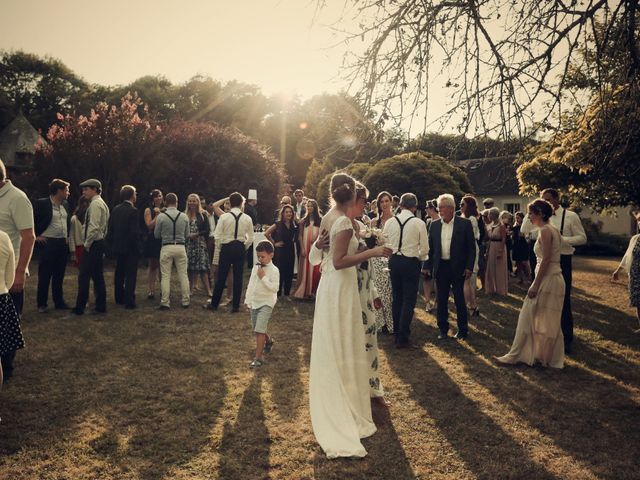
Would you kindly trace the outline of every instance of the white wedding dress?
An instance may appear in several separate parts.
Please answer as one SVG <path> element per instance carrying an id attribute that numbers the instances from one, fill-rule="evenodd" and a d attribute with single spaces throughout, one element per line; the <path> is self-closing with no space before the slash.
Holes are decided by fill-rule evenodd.
<path id="1" fill-rule="evenodd" d="M 323 262 L 321 279 L 317 290 L 311 350 L 309 392 L 312 427 L 317 440 L 328 458 L 345 457 L 364 457 L 367 453 L 360 440 L 375 433 L 376 429 L 372 419 L 369 389 L 369 366 L 355 266 L 336 271 L 332 262 L 336 235 L 345 230 L 353 231 L 351 220 L 345 216 L 341 216 L 334 223 L 330 233 L 330 244 L 327 262 Z M 354 255 L 358 248 L 358 240 L 353 234 L 348 247 L 348 255 Z"/>

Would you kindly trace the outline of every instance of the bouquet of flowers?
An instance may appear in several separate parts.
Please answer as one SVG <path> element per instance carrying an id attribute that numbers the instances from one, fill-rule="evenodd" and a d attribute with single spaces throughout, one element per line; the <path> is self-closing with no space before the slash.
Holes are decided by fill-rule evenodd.
<path id="1" fill-rule="evenodd" d="M 372 227 L 371 225 L 367 225 L 362 229 L 360 231 L 360 236 L 365 242 L 368 248 L 374 248 L 375 246 L 384 245 L 385 243 L 385 238 L 383 233 L 381 229 Z"/>

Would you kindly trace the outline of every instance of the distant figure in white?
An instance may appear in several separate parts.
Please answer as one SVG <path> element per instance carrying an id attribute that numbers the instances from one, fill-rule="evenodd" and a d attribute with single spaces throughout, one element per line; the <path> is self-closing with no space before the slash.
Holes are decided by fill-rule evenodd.
<path id="1" fill-rule="evenodd" d="M 322 227 L 329 231 L 329 249 L 326 255 L 322 255 L 322 275 L 317 291 L 311 351 L 309 390 L 311 420 L 315 436 L 328 458 L 347 457 L 363 457 L 367 453 L 360 440 L 375 434 L 376 428 L 372 419 L 369 385 L 369 363 L 365 346 L 366 342 L 357 282 L 356 266 L 372 257 L 389 255 L 389 248 L 379 247 L 357 253 L 359 243 L 350 218 L 345 214 L 355 201 L 355 179 L 339 172 L 332 177 L 330 191 L 334 205 L 324 218 Z M 317 244 L 312 250 L 311 261 L 317 261 L 327 236 L 321 235 Z"/>

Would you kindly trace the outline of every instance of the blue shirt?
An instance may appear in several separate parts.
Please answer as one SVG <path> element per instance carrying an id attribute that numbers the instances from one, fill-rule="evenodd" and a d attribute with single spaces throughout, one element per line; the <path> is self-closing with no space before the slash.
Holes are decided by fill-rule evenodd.
<path id="1" fill-rule="evenodd" d="M 189 234 L 189 221 L 187 215 L 179 211 L 174 207 L 170 207 L 166 209 L 166 211 L 161 213 L 157 216 L 156 223 L 154 230 L 154 234 L 155 238 L 161 239 L 163 244 L 171 244 L 178 243 L 185 244 Z M 175 222 L 175 230 L 174 227 L 174 220 Z"/>

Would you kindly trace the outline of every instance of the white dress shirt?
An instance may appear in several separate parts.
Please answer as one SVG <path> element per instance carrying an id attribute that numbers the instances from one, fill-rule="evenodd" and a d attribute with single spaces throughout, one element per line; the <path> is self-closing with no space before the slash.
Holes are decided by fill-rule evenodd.
<path id="1" fill-rule="evenodd" d="M 587 237 L 579 216 L 574 212 L 559 206 L 548 221 L 562 234 L 562 239 L 560 251 L 561 255 L 572 255 L 575 250 L 574 246 L 586 244 Z M 536 228 L 526 215 L 521 228 L 521 233 L 526 234 L 532 233 Z M 561 230 L 563 212 L 565 212 L 564 228 Z"/>
<path id="2" fill-rule="evenodd" d="M 227 244 L 235 240 L 242 241 L 247 249 L 252 244 L 254 240 L 253 223 L 250 216 L 242 213 L 239 208 L 235 207 L 228 212 L 223 214 L 218 220 L 214 235 L 215 241 L 222 245 Z M 239 214 L 237 237 L 234 237 L 234 233 L 236 224 L 236 218 Z"/>
<path id="3" fill-rule="evenodd" d="M 454 226 L 454 223 L 456 219 L 455 214 L 449 223 L 446 223 L 443 218 L 441 221 L 442 226 L 441 229 L 441 260 L 451 260 L 451 244 Z"/>
<path id="4" fill-rule="evenodd" d="M 422 261 L 426 260 L 429 249 L 427 235 L 426 225 L 420 218 L 416 217 L 410 210 L 402 209 L 400 213 L 393 218 L 388 220 L 385 224 L 383 232 L 388 242 L 392 245 L 393 254 L 400 254 L 406 257 L 415 257 Z M 399 247 L 401 228 L 398 220 L 404 224 L 402 236 L 402 243 L 401 250 L 398 251 Z"/>
<path id="5" fill-rule="evenodd" d="M 84 233 L 84 247 L 88 252 L 95 241 L 103 240 L 106 236 L 108 227 L 110 213 L 106 204 L 100 195 L 96 195 L 91 198 L 90 203 L 85 216 Z"/>
<path id="6" fill-rule="evenodd" d="M 60 204 L 56 205 L 50 196 L 52 208 L 52 215 L 51 222 L 41 235 L 41 236 L 49 238 L 59 238 L 66 239 L 68 235 L 67 230 L 67 210 Z"/>
<path id="7" fill-rule="evenodd" d="M 245 295 L 245 304 L 252 309 L 256 309 L 266 305 L 273 308 L 277 301 L 277 294 L 279 287 L 279 270 L 272 262 L 262 267 L 265 274 L 261 280 L 257 273 L 260 266 L 254 265 Z"/>

